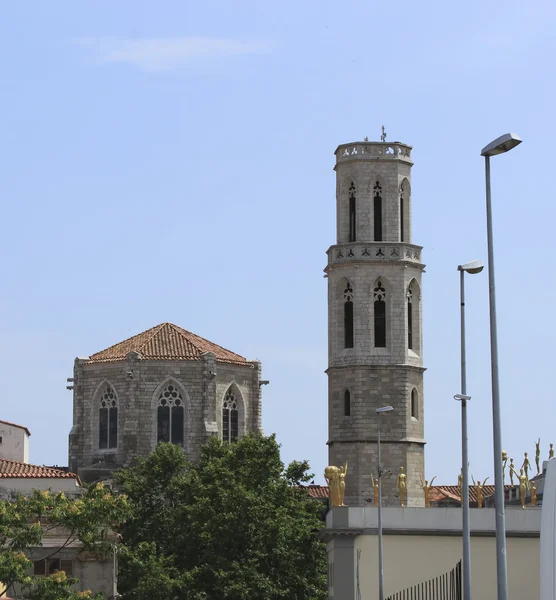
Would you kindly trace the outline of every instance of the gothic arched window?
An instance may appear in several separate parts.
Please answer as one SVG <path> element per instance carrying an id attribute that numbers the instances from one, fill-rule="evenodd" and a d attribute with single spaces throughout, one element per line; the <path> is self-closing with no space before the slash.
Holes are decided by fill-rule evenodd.
<path id="1" fill-rule="evenodd" d="M 375 347 L 386 347 L 386 293 L 381 280 L 378 280 L 374 289 L 374 343 Z"/>
<path id="2" fill-rule="evenodd" d="M 103 389 L 100 400 L 99 415 L 99 448 L 102 449 L 117 448 L 118 426 L 118 409 L 117 398 L 111 386 L 107 384 Z"/>
<path id="3" fill-rule="evenodd" d="M 233 389 L 229 387 L 224 399 L 222 411 L 222 437 L 223 441 L 229 443 L 237 441 L 239 432 L 238 429 L 238 406 Z"/>
<path id="4" fill-rule="evenodd" d="M 348 281 L 344 293 L 344 348 L 353 348 L 354 342 L 353 312 L 353 290 L 350 283 Z"/>
<path id="5" fill-rule="evenodd" d="M 349 242 L 356 242 L 356 199 L 355 186 L 352 181 L 349 190 Z"/>
<path id="6" fill-rule="evenodd" d="M 347 416 L 351 416 L 351 399 L 350 392 L 349 390 L 345 390 L 344 395 L 344 415 Z"/>
<path id="7" fill-rule="evenodd" d="M 404 239 L 404 186 L 403 181 L 400 187 L 399 205 L 400 217 L 400 241 L 402 242 L 406 241 Z"/>
<path id="8" fill-rule="evenodd" d="M 418 395 L 417 391 L 414 387 L 411 392 L 411 417 L 415 419 L 418 419 Z"/>
<path id="9" fill-rule="evenodd" d="M 169 442 L 183 446 L 184 440 L 184 419 L 185 415 L 184 408 L 184 402 L 181 393 L 175 384 L 170 383 L 164 389 L 160 395 L 158 400 L 157 415 L 157 442 Z"/>
<path id="10" fill-rule="evenodd" d="M 373 189 L 373 204 L 374 226 L 374 241 L 382 241 L 383 237 L 382 222 L 382 187 L 377 180 Z"/>
<path id="11" fill-rule="evenodd" d="M 408 339 L 408 349 L 413 349 L 413 291 L 411 285 L 407 288 L 407 317 Z"/>

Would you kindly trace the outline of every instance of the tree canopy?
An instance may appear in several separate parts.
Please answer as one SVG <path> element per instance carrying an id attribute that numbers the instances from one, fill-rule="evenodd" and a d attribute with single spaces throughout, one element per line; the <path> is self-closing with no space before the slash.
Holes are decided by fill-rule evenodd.
<path id="1" fill-rule="evenodd" d="M 76 600 L 80 598 L 101 598 L 89 592 L 73 592 L 70 587 L 78 581 L 61 571 L 39 578 L 27 575 L 35 560 L 49 558 L 69 546 L 78 542 L 82 549 L 102 553 L 112 552 L 108 534 L 112 526 L 126 518 L 128 511 L 125 497 L 112 495 L 102 484 L 97 484 L 77 498 L 69 498 L 62 493 L 52 494 L 47 491 L 34 491 L 28 496 L 19 495 L 12 499 L 0 499 L 0 580 L 8 594 L 33 600 Z M 39 548 L 44 538 L 53 530 L 63 540 L 59 546 L 47 550 Z"/>
<path id="2" fill-rule="evenodd" d="M 154 453 L 134 467 L 120 472 L 116 478 L 127 497 L 132 514 L 122 529 L 123 545 L 121 549 L 119 590 L 126 600 L 206 600 L 220 598 L 231 600 L 279 600 L 320 600 L 326 598 L 326 546 L 316 537 L 321 526 L 322 505 L 297 486 L 311 479 L 306 462 L 293 462 L 286 469 L 280 459 L 279 446 L 274 437 L 246 436 L 235 443 L 225 444 L 213 438 L 203 449 L 199 464 L 189 464 L 181 448 L 171 444 L 159 444 Z"/>

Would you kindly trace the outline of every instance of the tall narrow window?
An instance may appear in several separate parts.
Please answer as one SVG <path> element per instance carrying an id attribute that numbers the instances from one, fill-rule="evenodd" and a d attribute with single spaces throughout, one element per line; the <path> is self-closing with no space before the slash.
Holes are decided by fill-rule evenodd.
<path id="1" fill-rule="evenodd" d="M 411 417 L 415 419 L 418 419 L 418 397 L 417 390 L 413 387 L 411 394 Z"/>
<path id="2" fill-rule="evenodd" d="M 386 347 L 386 303 L 385 301 L 386 297 L 385 290 L 380 279 L 378 281 L 374 290 L 374 343 L 375 347 Z"/>
<path id="3" fill-rule="evenodd" d="M 408 339 L 408 349 L 413 349 L 413 291 L 410 285 L 407 291 L 407 317 Z"/>
<path id="4" fill-rule="evenodd" d="M 354 340 L 354 329 L 353 325 L 354 321 L 353 316 L 353 290 L 349 281 L 344 291 L 344 348 L 353 348 Z"/>
<path id="5" fill-rule="evenodd" d="M 351 399 L 349 390 L 345 390 L 344 395 L 344 415 L 347 416 L 351 416 Z"/>
<path id="6" fill-rule="evenodd" d="M 224 399 L 222 411 L 222 435 L 223 441 L 229 443 L 237 441 L 238 437 L 238 407 L 233 388 L 229 388 Z"/>
<path id="7" fill-rule="evenodd" d="M 374 225 L 374 241 L 382 241 L 383 237 L 382 222 L 382 188 L 378 180 L 374 185 L 373 194 L 373 203 Z"/>
<path id="8" fill-rule="evenodd" d="M 356 201 L 355 186 L 353 182 L 352 182 L 349 188 L 349 242 L 356 242 Z"/>
<path id="9" fill-rule="evenodd" d="M 117 448 L 118 424 L 118 413 L 117 400 L 114 392 L 110 385 L 106 385 L 101 395 L 99 411 L 99 448 L 104 449 Z"/>
<path id="10" fill-rule="evenodd" d="M 404 184 L 402 183 L 400 187 L 399 207 L 400 217 L 400 241 L 403 242 L 405 241 L 404 232 Z"/>
<path id="11" fill-rule="evenodd" d="M 157 442 L 169 442 L 183 446 L 184 440 L 184 404 L 182 396 L 175 384 L 168 384 L 159 396 L 157 411 Z"/>

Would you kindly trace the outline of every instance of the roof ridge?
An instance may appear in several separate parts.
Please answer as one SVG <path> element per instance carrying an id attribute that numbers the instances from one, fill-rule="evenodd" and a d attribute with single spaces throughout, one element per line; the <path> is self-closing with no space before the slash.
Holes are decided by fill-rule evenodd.
<path id="1" fill-rule="evenodd" d="M 179 333 L 183 336 L 183 332 L 195 338 L 203 341 L 224 351 L 235 355 L 245 360 L 247 360 L 245 357 L 224 347 L 198 335 L 172 323 L 167 323 L 172 327 Z M 191 340 L 187 340 L 192 343 Z M 198 349 L 201 350 L 201 348 Z"/>
<path id="2" fill-rule="evenodd" d="M 152 330 L 152 335 L 146 339 L 144 343 L 138 347 L 141 351 L 166 325 L 170 325 L 172 324 L 168 322 L 164 322 L 152 328 L 151 329 L 137 335 L 143 335 L 148 332 Z"/>
<path id="3" fill-rule="evenodd" d="M 131 340 L 142 335 L 148 334 L 152 331 L 154 335 L 162 326 L 167 323 L 163 323 L 152 327 L 142 332 L 133 335 L 125 339 L 115 343 L 107 347 L 92 354 L 89 358 L 102 353 L 106 352 Z M 149 339 L 152 339 L 152 335 Z M 140 347 L 144 347 L 144 343 L 143 345 Z"/>

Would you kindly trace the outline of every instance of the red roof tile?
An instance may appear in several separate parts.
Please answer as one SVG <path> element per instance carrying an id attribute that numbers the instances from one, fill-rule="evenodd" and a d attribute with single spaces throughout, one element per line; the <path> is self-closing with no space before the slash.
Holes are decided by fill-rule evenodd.
<path id="1" fill-rule="evenodd" d="M 214 353 L 218 362 L 248 365 L 245 358 L 203 338 L 170 323 L 163 323 L 159 325 L 90 356 L 87 363 L 96 363 L 123 361 L 129 352 L 139 352 L 145 360 L 200 360 L 201 354 L 205 352 L 210 352 Z"/>
<path id="2" fill-rule="evenodd" d="M 306 486 L 302 486 L 303 489 L 307 491 L 310 496 L 314 498 L 329 498 L 329 490 L 328 486 L 315 485 L 314 484 Z"/>
<path id="3" fill-rule="evenodd" d="M 0 459 L 0 478 L 67 478 L 78 479 L 77 475 L 63 470 L 51 467 L 39 466 L 21 462 L 8 460 L 4 459 Z"/>
<path id="4" fill-rule="evenodd" d="M 457 485 L 438 485 L 436 486 L 432 486 L 431 495 L 431 501 L 437 501 L 449 498 L 461 503 L 461 494 Z M 483 491 L 483 497 L 485 498 L 494 494 L 495 492 L 495 485 L 485 485 Z M 477 498 L 475 486 L 470 484 L 469 489 L 470 502 L 477 502 Z M 506 490 L 511 488 L 514 486 L 509 485 L 505 485 Z"/>
<path id="5" fill-rule="evenodd" d="M 10 426 L 22 429 L 30 436 L 31 434 L 27 427 L 13 423 L 7 421 L 1 420 L 0 419 L 0 424 L 4 424 Z"/>

